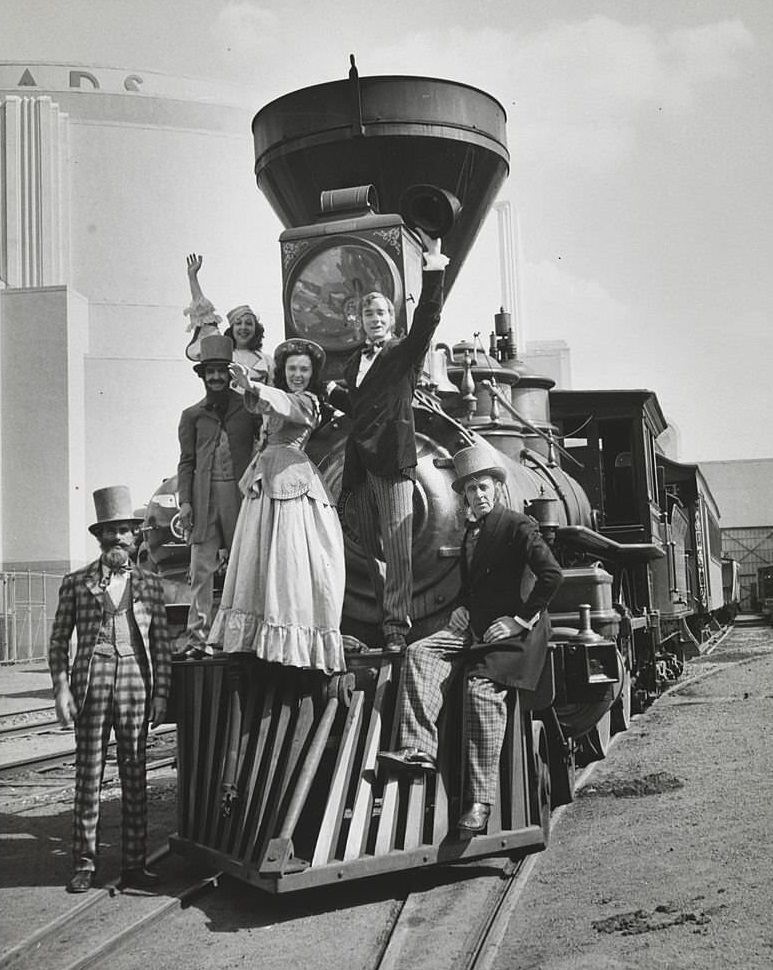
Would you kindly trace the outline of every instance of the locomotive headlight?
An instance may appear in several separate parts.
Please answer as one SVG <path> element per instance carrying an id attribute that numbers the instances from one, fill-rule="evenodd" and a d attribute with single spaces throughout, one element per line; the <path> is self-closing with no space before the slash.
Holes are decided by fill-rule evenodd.
<path id="1" fill-rule="evenodd" d="M 398 267 L 386 252 L 364 240 L 337 235 L 335 239 L 308 246 L 309 253 L 300 259 L 289 276 L 285 289 L 286 317 L 297 335 L 318 341 L 328 352 L 350 352 L 364 340 L 360 314 L 360 303 L 365 294 L 375 291 L 382 293 L 398 306 L 403 299 L 403 287 Z"/>

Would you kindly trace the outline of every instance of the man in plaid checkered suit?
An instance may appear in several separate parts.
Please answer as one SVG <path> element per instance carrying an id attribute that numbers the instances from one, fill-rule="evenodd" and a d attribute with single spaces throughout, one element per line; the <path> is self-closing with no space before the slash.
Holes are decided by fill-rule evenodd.
<path id="1" fill-rule="evenodd" d="M 122 884 L 149 890 L 159 877 L 145 869 L 147 814 L 145 759 L 148 724 L 157 725 L 164 719 L 171 678 L 170 650 L 161 581 L 132 565 L 141 520 L 133 514 L 129 492 L 125 486 L 112 486 L 94 492 L 97 520 L 89 529 L 100 542 L 101 558 L 63 578 L 49 646 L 49 660 L 58 719 L 64 727 L 75 721 L 76 749 L 76 780 L 73 839 L 74 874 L 67 887 L 70 892 L 86 892 L 93 884 L 97 853 L 101 786 L 110 732 L 115 732 L 119 773 L 122 787 Z M 70 669 L 70 642 L 74 630 L 78 634 L 75 655 Z"/>
<path id="2" fill-rule="evenodd" d="M 501 503 L 506 470 L 494 462 L 496 453 L 486 444 L 460 450 L 453 458 L 457 475 L 452 487 L 464 495 L 471 515 L 460 550 L 461 589 L 458 602 L 445 628 L 407 647 L 397 706 L 400 749 L 379 754 L 379 760 L 394 770 L 417 772 L 435 770 L 438 745 L 437 721 L 453 678 L 461 672 L 466 678 L 465 734 L 467 741 L 467 772 L 463 812 L 457 824 L 460 835 L 468 837 L 484 831 L 497 792 L 499 759 L 506 726 L 506 694 L 509 687 L 535 690 L 547 656 L 549 633 L 547 604 L 562 582 L 562 572 L 533 519 L 507 508 Z"/>

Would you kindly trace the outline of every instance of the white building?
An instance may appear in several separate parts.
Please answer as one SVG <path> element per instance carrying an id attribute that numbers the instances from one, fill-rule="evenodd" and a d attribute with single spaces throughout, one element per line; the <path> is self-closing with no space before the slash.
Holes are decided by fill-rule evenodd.
<path id="1" fill-rule="evenodd" d="M 85 562 L 94 552 L 86 527 L 93 519 L 92 490 L 108 484 L 128 483 L 137 507 L 145 503 L 162 479 L 175 472 L 177 459 L 176 427 L 180 411 L 202 396 L 202 386 L 184 355 L 186 320 L 181 313 L 189 298 L 184 259 L 188 251 L 205 253 L 201 284 L 224 318 L 229 307 L 247 302 L 262 313 L 269 345 L 283 336 L 277 238 L 281 227 L 255 186 L 250 122 L 254 106 L 236 89 L 150 72 L 65 64 L 0 63 L 0 568 L 60 569 Z"/>

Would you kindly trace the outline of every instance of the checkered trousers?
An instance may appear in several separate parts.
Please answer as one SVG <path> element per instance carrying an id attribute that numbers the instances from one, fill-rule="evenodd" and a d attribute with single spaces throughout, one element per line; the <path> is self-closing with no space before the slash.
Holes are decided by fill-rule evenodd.
<path id="1" fill-rule="evenodd" d="M 437 758 L 438 743 L 437 721 L 454 678 L 469 659 L 469 654 L 462 651 L 471 644 L 471 632 L 457 633 L 444 629 L 410 645 L 405 655 L 398 704 L 399 732 L 399 747 L 414 747 Z M 500 755 L 506 727 L 507 713 L 506 701 L 507 689 L 482 676 L 467 679 L 464 719 L 467 767 L 465 783 L 465 798 L 469 801 L 493 803 L 497 793 Z"/>
<path id="2" fill-rule="evenodd" d="M 411 608 L 413 582 L 412 569 L 412 521 L 414 481 L 401 475 L 382 477 L 367 471 L 365 480 L 351 492 L 359 536 L 365 552 L 367 565 L 374 587 L 377 602 L 382 612 L 382 625 L 385 636 L 391 633 L 406 634 L 410 626 L 409 616 Z"/>
<path id="3" fill-rule="evenodd" d="M 145 863 L 147 815 L 145 756 L 147 735 L 148 678 L 135 656 L 106 656 L 95 654 L 92 659 L 91 677 L 85 703 L 76 721 L 76 784 L 74 809 L 73 854 L 75 869 L 94 869 L 97 855 L 101 787 L 111 727 L 115 731 L 118 765 L 122 789 L 122 868 L 142 867 Z"/>

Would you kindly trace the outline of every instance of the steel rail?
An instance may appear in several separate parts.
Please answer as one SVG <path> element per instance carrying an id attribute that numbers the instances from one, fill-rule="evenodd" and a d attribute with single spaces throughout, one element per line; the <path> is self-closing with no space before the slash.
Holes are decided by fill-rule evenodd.
<path id="1" fill-rule="evenodd" d="M 106 898 L 114 896 L 118 890 L 119 878 L 91 891 L 66 911 L 36 930 L 27 937 L 0 954 L 0 968 L 5 967 L 27 955 L 29 951 L 62 928 Z M 148 855 L 147 864 L 151 866 L 161 861 L 171 854 L 167 844 L 158 848 Z"/>
<path id="2" fill-rule="evenodd" d="M 13 738 L 20 737 L 32 736 L 49 732 L 51 728 L 58 725 L 58 721 L 56 716 L 30 723 L 20 723 L 9 725 L 0 725 L 0 741 Z M 68 729 L 61 728 L 63 732 Z"/>
<path id="3" fill-rule="evenodd" d="M 54 706 L 50 705 L 45 707 L 21 710 L 3 713 L 0 717 L 0 738 L 5 737 L 26 729 L 31 730 L 41 726 L 47 726 L 57 723 Z"/>
<path id="4" fill-rule="evenodd" d="M 158 906 L 126 927 L 118 931 L 89 953 L 66 965 L 64 970 L 83 970 L 95 966 L 105 966 L 104 959 L 120 950 L 129 940 L 173 910 L 184 907 L 192 899 L 205 890 L 217 888 L 223 872 L 218 872 L 198 880 L 181 890 L 177 895 L 160 900 Z"/>
<path id="5" fill-rule="evenodd" d="M 70 759 L 75 759 L 76 749 L 73 745 L 64 750 L 47 754 L 24 758 L 0 764 L 0 776 L 14 772 L 26 770 L 35 771 L 45 771 L 59 766 L 63 767 L 69 764 Z M 163 725 L 158 728 L 154 729 L 149 738 L 167 735 L 176 731 L 176 725 Z M 114 739 L 109 746 L 109 750 L 116 748 Z"/>

